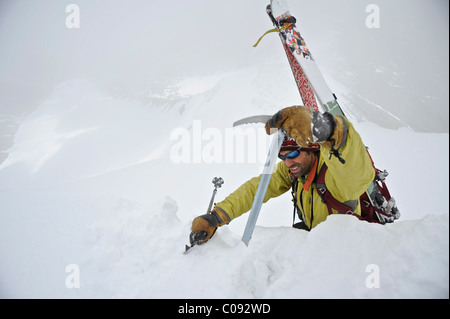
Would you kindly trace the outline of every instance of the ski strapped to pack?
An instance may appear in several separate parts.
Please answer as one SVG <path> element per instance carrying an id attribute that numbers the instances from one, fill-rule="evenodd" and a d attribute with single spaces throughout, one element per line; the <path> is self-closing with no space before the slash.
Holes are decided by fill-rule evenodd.
<path id="1" fill-rule="evenodd" d="M 277 32 L 280 38 L 296 82 L 303 104 L 313 111 L 319 111 L 319 105 L 322 110 L 336 116 L 341 116 L 346 126 L 346 121 L 344 112 L 338 103 L 335 94 L 331 92 L 303 39 L 296 29 L 296 19 L 287 11 L 275 19 L 271 6 L 275 0 L 271 0 L 266 10 L 275 28 L 265 32 L 254 45 L 255 48 L 266 34 Z M 376 177 L 371 186 L 361 197 L 361 208 L 367 218 L 359 217 L 368 221 L 382 223 L 391 222 L 400 216 L 394 200 L 390 196 L 384 183 L 382 188 L 378 185 Z M 264 169 L 261 175 L 242 240 L 248 247 L 272 174 L 274 166 L 285 132 L 278 131 L 272 142 Z M 329 212 L 332 212 L 330 206 L 343 213 L 356 215 L 351 207 L 337 201 L 326 188 L 325 182 L 326 164 L 322 176 L 319 180 L 322 200 L 329 206 Z M 346 139 L 346 135 L 342 143 L 338 146 L 332 144 L 330 156 L 335 155 L 341 163 L 346 163 L 339 152 Z M 234 126 L 250 122 L 259 122 L 267 116 L 256 116 L 235 122 Z M 382 206 L 377 205 L 371 197 L 384 199 Z M 376 171 L 378 176 L 379 171 L 374 167 Z M 381 189 L 386 193 L 381 193 Z M 347 134 L 347 128 L 344 133 Z"/>
<path id="2" fill-rule="evenodd" d="M 257 46 L 263 37 L 268 34 L 277 31 L 286 54 L 304 105 L 308 107 L 313 111 L 318 111 L 318 103 L 324 111 L 336 116 L 342 116 L 346 125 L 345 115 L 337 100 L 336 95 L 332 93 L 323 77 L 314 60 L 310 51 L 307 47 L 305 41 L 296 27 L 296 18 L 292 16 L 289 11 L 278 12 L 279 16 L 274 17 L 272 6 L 274 2 L 283 2 L 280 0 L 271 0 L 266 10 L 275 28 L 265 33 L 257 42 L 254 46 Z M 327 189 L 325 183 L 325 175 L 327 168 L 325 164 L 317 182 L 322 194 L 322 200 L 327 204 L 330 213 L 332 207 L 341 213 L 354 215 L 369 222 L 383 223 L 392 222 L 400 217 L 400 213 L 397 207 L 394 199 L 390 194 L 384 181 L 387 173 L 376 168 L 368 150 L 367 152 L 372 162 L 373 167 L 375 171 L 375 177 L 368 189 L 360 197 L 360 201 L 362 216 L 354 214 L 355 205 L 346 205 L 337 201 Z M 339 146 L 332 144 L 330 156 L 335 155 L 343 165 L 345 162 L 339 151 L 346 139 L 345 137 Z M 347 134 L 346 128 L 343 133 Z"/>
<path id="3" fill-rule="evenodd" d="M 276 19 L 273 15 L 272 6 L 272 0 L 271 3 L 267 6 L 266 11 L 275 27 L 274 29 L 270 30 L 263 35 L 254 46 L 256 46 L 262 38 L 265 35 L 272 32 L 277 31 L 288 59 L 301 97 L 304 105 L 314 111 L 318 111 L 319 109 L 313 87 L 312 86 L 299 62 L 294 55 L 295 50 L 286 42 L 286 34 L 290 34 L 291 29 L 294 33 L 296 19 L 291 16 L 286 16 L 282 20 L 280 16 Z M 306 54 L 307 51 L 306 46 L 302 46 L 301 51 Z M 300 49 L 297 44 L 297 49 Z M 301 39 L 299 32 L 298 34 Z"/>

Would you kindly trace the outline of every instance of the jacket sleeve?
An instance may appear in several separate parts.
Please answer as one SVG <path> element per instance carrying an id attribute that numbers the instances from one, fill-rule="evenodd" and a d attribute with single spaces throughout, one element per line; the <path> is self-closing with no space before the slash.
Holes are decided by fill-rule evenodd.
<path id="1" fill-rule="evenodd" d="M 338 151 L 341 155 L 340 156 L 346 163 L 342 163 L 335 155 L 330 156 L 330 149 L 326 147 L 321 148 L 322 156 L 328 168 L 325 180 L 327 187 L 332 194 L 338 201 L 345 202 L 351 200 L 357 200 L 362 193 L 367 189 L 374 178 L 375 172 L 371 159 L 361 138 L 354 128 L 352 124 L 343 118 L 340 118 L 336 129 L 341 131 L 338 135 L 342 136 L 337 145 L 342 145 Z"/>
<path id="2" fill-rule="evenodd" d="M 249 211 L 251 209 L 260 179 L 261 175 L 248 180 L 222 201 L 216 204 L 216 208 L 220 209 L 227 214 L 231 221 L 234 219 Z M 281 195 L 290 189 L 291 186 L 289 172 L 286 166 L 281 161 L 276 165 L 270 180 L 264 200 L 264 203 L 270 199 Z"/>

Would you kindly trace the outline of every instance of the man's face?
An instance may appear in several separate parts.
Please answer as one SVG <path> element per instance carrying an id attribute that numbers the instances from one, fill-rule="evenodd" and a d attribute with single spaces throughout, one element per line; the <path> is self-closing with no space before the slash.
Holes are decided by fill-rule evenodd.
<path id="1" fill-rule="evenodd" d="M 299 177 L 307 175 L 311 170 L 314 164 L 315 156 L 313 152 L 304 151 L 300 151 L 298 156 L 294 158 L 290 158 L 286 157 L 283 161 L 287 168 L 289 168 L 291 172 L 294 176 Z M 283 151 L 279 154 L 285 156 L 293 151 Z"/>

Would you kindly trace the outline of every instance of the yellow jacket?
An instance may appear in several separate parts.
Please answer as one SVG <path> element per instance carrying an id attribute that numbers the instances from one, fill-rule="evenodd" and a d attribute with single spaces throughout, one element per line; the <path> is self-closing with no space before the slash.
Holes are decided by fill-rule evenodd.
<path id="1" fill-rule="evenodd" d="M 339 201 L 355 208 L 354 213 L 361 215 L 359 196 L 367 189 L 374 178 L 375 172 L 371 160 L 359 135 L 350 122 L 346 122 L 348 131 L 347 137 L 339 151 L 345 163 L 341 163 L 336 156 L 330 156 L 330 150 L 322 146 L 315 175 L 319 174 L 320 169 L 324 163 L 329 167 L 325 177 L 325 182 L 330 193 Z M 301 210 L 304 222 L 311 229 L 327 218 L 328 214 L 327 206 L 322 201 L 317 191 L 315 180 L 307 190 L 303 189 L 304 181 L 300 177 L 297 182 L 297 205 Z M 218 208 L 227 214 L 230 220 L 238 217 L 251 209 L 259 182 L 260 175 L 247 181 L 222 201 L 216 204 L 216 208 Z M 280 196 L 291 188 L 291 178 L 288 169 L 282 161 L 275 166 L 265 197 L 264 202 L 272 198 Z M 338 212 L 333 209 L 333 214 Z"/>

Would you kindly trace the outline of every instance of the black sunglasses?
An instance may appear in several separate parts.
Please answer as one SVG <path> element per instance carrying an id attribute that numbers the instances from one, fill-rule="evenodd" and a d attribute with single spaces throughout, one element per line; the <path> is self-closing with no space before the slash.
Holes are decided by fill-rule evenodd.
<path id="1" fill-rule="evenodd" d="M 289 159 L 293 159 L 299 156 L 300 155 L 301 147 L 299 147 L 299 148 L 285 155 L 283 155 L 279 154 L 278 157 L 279 158 L 284 161 L 284 160 Z"/>

